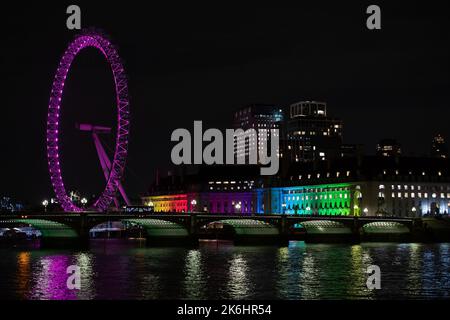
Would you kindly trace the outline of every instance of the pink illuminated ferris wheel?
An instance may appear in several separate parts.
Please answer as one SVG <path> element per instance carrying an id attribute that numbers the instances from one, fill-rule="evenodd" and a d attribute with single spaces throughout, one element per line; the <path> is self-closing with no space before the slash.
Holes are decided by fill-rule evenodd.
<path id="1" fill-rule="evenodd" d="M 126 202 L 128 201 L 121 185 L 121 180 L 124 171 L 127 155 L 130 118 L 129 102 L 127 80 L 123 65 L 116 49 L 101 33 L 90 31 L 76 36 L 65 52 L 59 64 L 53 83 L 49 104 L 47 124 L 47 152 L 50 177 L 57 198 L 63 210 L 77 212 L 83 210 L 71 201 L 66 191 L 62 177 L 58 146 L 59 134 L 59 122 L 62 97 L 65 81 L 71 65 L 78 53 L 85 48 L 92 47 L 98 49 L 110 64 L 115 83 L 117 110 L 117 129 L 115 150 L 112 161 L 110 161 L 96 139 L 99 127 L 84 125 L 84 129 L 91 128 L 106 181 L 106 187 L 94 204 L 94 209 L 101 211 L 106 211 L 114 200 L 117 204 L 116 195 L 119 188 Z"/>

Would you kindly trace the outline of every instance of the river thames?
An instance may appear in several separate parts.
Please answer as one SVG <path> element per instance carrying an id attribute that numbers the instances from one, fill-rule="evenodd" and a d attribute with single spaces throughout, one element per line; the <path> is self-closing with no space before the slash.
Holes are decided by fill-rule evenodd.
<path id="1" fill-rule="evenodd" d="M 450 298 L 450 244 L 402 244 L 390 243 L 334 244 L 306 244 L 302 242 L 290 242 L 289 247 L 265 246 L 234 246 L 228 243 L 202 242 L 198 248 L 148 248 L 143 242 L 126 240 L 93 240 L 89 250 L 53 250 L 28 247 L 0 248 L 0 298 L 5 299 L 316 299 L 421 299 Z M 369 265 L 378 265 L 381 270 L 381 290 L 367 290 L 366 281 L 368 276 L 366 272 Z M 81 271 L 81 290 L 69 290 L 66 283 L 67 279 L 66 268 L 71 265 L 78 265 Z"/>

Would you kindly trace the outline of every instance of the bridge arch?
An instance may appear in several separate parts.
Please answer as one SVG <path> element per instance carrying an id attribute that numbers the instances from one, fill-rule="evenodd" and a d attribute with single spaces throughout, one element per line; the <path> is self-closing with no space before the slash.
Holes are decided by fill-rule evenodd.
<path id="1" fill-rule="evenodd" d="M 334 234 L 332 235 L 343 234 L 348 235 L 352 234 L 351 228 L 347 226 L 341 222 L 329 220 L 309 220 L 305 221 L 294 223 L 294 227 L 298 229 L 304 229 L 306 234 L 313 235 L 318 234 L 316 235 L 325 234 Z"/>
<path id="2" fill-rule="evenodd" d="M 40 219 L 12 219 L 12 220 L 4 221 L 9 224 L 18 224 L 27 225 L 32 227 L 40 231 L 42 238 L 57 238 L 74 239 L 80 237 L 76 230 L 69 226 L 65 224 L 58 222 L 50 220 Z"/>
<path id="3" fill-rule="evenodd" d="M 360 228 L 360 232 L 364 234 L 409 234 L 411 231 L 409 227 L 403 223 L 395 221 L 375 221 L 366 223 Z"/>
<path id="4" fill-rule="evenodd" d="M 220 219 L 222 220 L 213 221 L 208 223 L 203 226 L 206 229 L 222 229 L 226 226 L 232 229 L 236 236 L 276 236 L 280 233 L 277 227 L 266 222 L 255 219 Z"/>
<path id="5" fill-rule="evenodd" d="M 188 230 L 183 226 L 177 223 L 160 219 L 146 219 L 135 218 L 131 219 L 120 219 L 119 221 L 133 224 L 142 226 L 146 232 L 148 237 L 185 237 L 189 236 Z"/>

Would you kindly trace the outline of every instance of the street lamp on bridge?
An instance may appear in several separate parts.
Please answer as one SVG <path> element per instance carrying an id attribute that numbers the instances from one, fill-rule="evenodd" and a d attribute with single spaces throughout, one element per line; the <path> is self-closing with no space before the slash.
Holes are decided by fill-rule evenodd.
<path id="1" fill-rule="evenodd" d="M 81 205 L 82 203 L 83 208 L 85 208 L 87 203 L 87 199 L 86 198 L 82 198 L 81 201 Z"/>
<path id="2" fill-rule="evenodd" d="M 43 200 L 42 204 L 44 207 L 44 211 L 47 212 L 47 207 L 49 203 L 48 200 L 44 199 L 46 200 Z"/>
<path id="3" fill-rule="evenodd" d="M 191 202 L 191 212 L 195 212 L 195 207 L 197 204 L 197 202 L 194 198 Z"/>
<path id="4" fill-rule="evenodd" d="M 241 207 L 241 202 L 239 202 L 235 204 L 235 208 L 237 213 L 241 213 L 241 209 L 242 205 Z"/>

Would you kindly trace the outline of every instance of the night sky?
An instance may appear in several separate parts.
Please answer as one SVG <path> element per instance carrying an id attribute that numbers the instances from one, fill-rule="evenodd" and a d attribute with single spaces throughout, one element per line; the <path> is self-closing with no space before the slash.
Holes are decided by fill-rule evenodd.
<path id="1" fill-rule="evenodd" d="M 440 131 L 450 140 L 449 83 L 449 21 L 448 8 L 436 3 L 416 4 L 409 2 L 384 3 L 377 1 L 382 11 L 382 30 L 371 31 L 366 28 L 366 6 L 373 3 L 341 1 L 319 2 L 307 1 L 294 7 L 277 8 L 212 2 L 210 6 L 154 6 L 152 1 L 92 2 L 55 3 L 48 0 L 48 4 L 36 3 L 2 7 L 1 26 L 0 64 L 4 82 L 2 87 L 1 162 L 0 195 L 8 195 L 33 204 L 53 195 L 47 168 L 45 140 L 46 117 L 52 81 L 60 58 L 76 32 L 66 29 L 66 7 L 73 3 L 81 5 L 83 27 L 95 26 L 104 30 L 118 46 L 128 72 L 132 117 L 131 138 L 125 187 L 132 197 L 144 192 L 152 181 L 157 167 L 164 173 L 170 167 L 171 133 L 176 128 L 184 127 L 192 130 L 193 120 L 204 120 L 204 127 L 231 127 L 232 111 L 244 105 L 254 103 L 273 103 L 283 107 L 301 100 L 327 101 L 329 114 L 344 119 L 344 142 L 365 144 L 367 153 L 373 153 L 377 141 L 382 138 L 397 138 L 402 145 L 405 154 L 429 154 L 432 136 Z M 91 137 L 75 130 L 75 122 L 85 122 L 115 126 L 115 102 L 113 80 L 108 65 L 95 49 L 87 49 L 75 59 L 66 84 L 62 109 L 62 139 L 61 144 L 63 176 L 68 189 L 78 189 L 85 195 L 102 191 L 104 181 Z M 112 139 L 105 138 L 105 145 L 113 146 Z"/>

